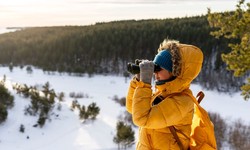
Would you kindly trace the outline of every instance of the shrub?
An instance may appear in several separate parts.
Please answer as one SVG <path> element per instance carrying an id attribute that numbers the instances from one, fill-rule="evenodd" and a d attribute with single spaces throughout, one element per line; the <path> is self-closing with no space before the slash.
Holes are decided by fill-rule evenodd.
<path id="1" fill-rule="evenodd" d="M 83 98 L 84 96 L 84 94 L 79 92 L 79 93 L 72 92 L 68 95 L 72 98 Z"/>
<path id="2" fill-rule="evenodd" d="M 226 135 L 228 126 L 223 118 L 217 113 L 213 113 L 209 112 L 209 114 L 210 118 L 214 125 L 215 134 L 216 138 L 217 148 L 220 149 L 222 149 L 220 148 L 224 145 L 223 144 L 226 140 Z"/>
<path id="3" fill-rule="evenodd" d="M 125 97 L 119 98 L 118 97 L 116 94 L 113 98 L 114 101 L 118 103 L 122 106 L 125 106 L 126 104 L 126 98 Z"/>
<path id="4" fill-rule="evenodd" d="M 27 66 L 26 69 L 27 73 L 30 74 L 34 71 L 33 70 L 31 66 Z"/>
<path id="5" fill-rule="evenodd" d="M 78 101 L 77 100 L 73 100 L 71 105 L 71 109 L 74 110 L 76 108 L 78 108 L 80 111 L 80 105 Z"/>
<path id="6" fill-rule="evenodd" d="M 23 133 L 25 132 L 25 128 L 23 124 L 21 124 L 19 130 L 22 134 Z"/>
<path id="7" fill-rule="evenodd" d="M 250 126 L 244 125 L 241 120 L 236 121 L 233 125 L 234 126 L 231 126 L 229 133 L 229 142 L 231 146 L 232 146 L 234 150 L 245 150 L 250 149 Z"/>

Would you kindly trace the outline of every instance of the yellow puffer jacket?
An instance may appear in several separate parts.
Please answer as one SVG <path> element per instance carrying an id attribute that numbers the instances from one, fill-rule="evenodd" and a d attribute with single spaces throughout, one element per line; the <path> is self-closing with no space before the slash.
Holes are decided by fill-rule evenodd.
<path id="1" fill-rule="evenodd" d="M 181 58 L 181 73 L 175 80 L 171 81 L 159 86 L 156 86 L 156 91 L 154 94 L 152 91 L 151 85 L 138 81 L 134 78 L 131 80 L 126 99 L 126 105 L 127 111 L 131 113 L 133 118 L 133 122 L 139 127 L 139 139 L 137 145 L 137 150 L 179 150 L 178 144 L 171 133 L 168 127 L 173 125 L 176 129 L 179 137 L 185 149 L 187 149 L 189 145 L 189 139 L 186 137 L 190 135 L 191 130 L 191 126 L 193 114 L 194 104 L 191 97 L 184 93 L 188 92 L 192 94 L 189 88 L 192 81 L 199 73 L 201 69 L 203 59 L 203 55 L 200 49 L 194 46 L 182 44 L 178 44 L 179 50 Z M 153 105 L 153 102 L 160 96 L 165 98 L 161 102 L 156 105 Z"/>

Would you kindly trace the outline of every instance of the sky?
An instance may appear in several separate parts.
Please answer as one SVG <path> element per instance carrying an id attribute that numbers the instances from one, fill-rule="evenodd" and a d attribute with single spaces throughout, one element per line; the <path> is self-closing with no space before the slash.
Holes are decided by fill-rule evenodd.
<path id="1" fill-rule="evenodd" d="M 119 20 L 124 20 L 133 19 L 137 20 L 144 19 L 160 19 L 182 17 L 188 17 L 192 16 L 203 15 L 207 13 L 207 8 L 210 8 L 212 12 L 218 12 L 235 10 L 238 0 L 2 0 L 0 3 L 0 27 L 17 27 L 40 26 L 53 26 L 76 25 L 89 25 L 94 24 L 97 22 L 105 22 Z M 250 0 L 246 0 L 248 3 Z"/>

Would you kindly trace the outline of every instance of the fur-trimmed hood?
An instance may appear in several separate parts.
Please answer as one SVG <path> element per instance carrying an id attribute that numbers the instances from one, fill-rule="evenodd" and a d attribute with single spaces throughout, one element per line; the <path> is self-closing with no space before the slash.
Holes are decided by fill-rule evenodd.
<path id="1" fill-rule="evenodd" d="M 159 48 L 158 51 L 159 52 L 163 50 L 169 50 L 172 56 L 172 60 L 173 64 L 172 69 L 172 74 L 175 76 L 179 76 L 181 72 L 181 58 L 179 48 L 178 46 L 180 45 L 178 41 L 168 41 L 164 40 L 163 43 L 161 43 Z"/>
<path id="2" fill-rule="evenodd" d="M 158 52 L 165 49 L 169 49 L 172 56 L 172 60 L 173 64 L 172 73 L 177 78 L 171 82 L 167 82 L 163 85 L 157 86 L 157 89 L 160 89 L 161 91 L 165 89 L 168 93 L 177 93 L 189 88 L 189 87 L 191 83 L 198 75 L 200 73 L 203 61 L 203 54 L 201 50 L 197 47 L 192 45 L 182 44 L 181 44 L 177 41 L 167 41 L 165 40 L 160 46 L 158 50 Z"/>

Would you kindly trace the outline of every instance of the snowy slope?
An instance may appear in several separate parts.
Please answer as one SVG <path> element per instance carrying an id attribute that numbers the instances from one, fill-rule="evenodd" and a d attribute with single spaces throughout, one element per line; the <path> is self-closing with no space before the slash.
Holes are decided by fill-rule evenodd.
<path id="1" fill-rule="evenodd" d="M 1 79 L 5 74 L 7 78 L 7 86 L 11 92 L 15 97 L 15 106 L 9 110 L 8 118 L 6 122 L 0 125 L 0 149 L 17 150 L 50 150 L 54 149 L 73 150 L 106 150 L 117 149 L 117 145 L 113 143 L 113 138 L 115 134 L 116 123 L 119 116 L 125 112 L 125 109 L 111 99 L 116 95 L 120 98 L 126 96 L 128 84 L 123 77 L 94 75 L 91 79 L 87 76 L 80 77 L 65 75 L 53 74 L 55 75 L 44 74 L 40 69 L 33 69 L 33 74 L 27 74 L 26 69 L 15 68 L 11 73 L 7 67 L 0 67 L 0 77 Z M 37 117 L 25 116 L 24 111 L 25 106 L 29 105 L 29 100 L 22 97 L 12 90 L 11 85 L 16 82 L 21 84 L 34 85 L 43 85 L 47 82 L 49 82 L 51 86 L 57 93 L 64 92 L 66 97 L 64 102 L 62 102 L 62 107 L 61 111 L 54 109 L 54 115 L 51 116 L 51 121 L 46 123 L 43 128 L 38 127 L 36 128 L 32 126 L 37 122 Z M 250 103 L 243 100 L 243 99 L 238 92 L 231 96 L 210 91 L 203 90 L 206 96 L 201 105 L 209 111 L 220 113 L 223 117 L 232 120 L 240 118 L 250 123 L 249 113 L 250 115 Z M 83 123 L 79 120 L 77 111 L 71 111 L 70 106 L 73 99 L 69 97 L 69 92 L 80 92 L 88 95 L 90 97 L 78 99 L 79 103 L 86 106 L 95 101 L 100 108 L 100 113 L 97 117 L 96 121 L 92 122 Z M 191 87 L 195 95 L 200 90 L 202 90 L 201 87 L 197 85 L 192 85 Z M 22 123 L 25 127 L 25 133 L 19 132 L 19 128 Z"/>

